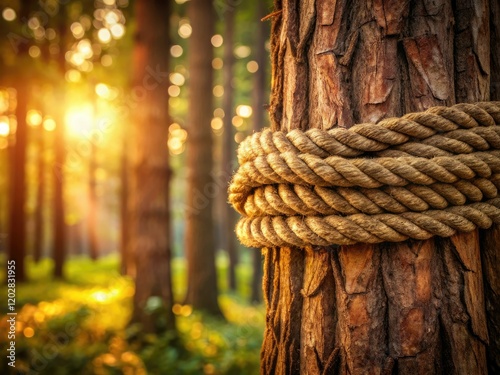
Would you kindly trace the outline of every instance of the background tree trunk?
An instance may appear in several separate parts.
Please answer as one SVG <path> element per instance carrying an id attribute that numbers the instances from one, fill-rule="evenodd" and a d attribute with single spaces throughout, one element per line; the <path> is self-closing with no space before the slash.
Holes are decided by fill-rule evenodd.
<path id="1" fill-rule="evenodd" d="M 35 263 L 39 262 L 41 258 L 44 245 L 44 229 L 43 220 L 45 204 L 45 132 L 42 124 L 40 124 L 36 130 L 38 141 L 37 173 L 38 177 L 36 195 L 36 202 L 34 232 L 34 238 L 33 259 Z"/>
<path id="2" fill-rule="evenodd" d="M 11 182 L 9 190 L 10 202 L 9 221 L 8 244 L 8 260 L 14 260 L 16 265 L 16 281 L 21 282 L 26 280 L 24 261 L 26 250 L 26 215 L 25 211 L 26 193 L 26 168 L 27 124 L 26 120 L 28 96 L 28 83 L 20 79 L 17 89 L 17 105 L 16 109 L 17 127 L 15 137 L 15 144 L 12 146 L 9 154 L 10 158 L 10 168 Z M 24 53 L 20 48 L 19 53 Z"/>
<path id="3" fill-rule="evenodd" d="M 66 154 L 65 149 L 65 98 L 66 94 L 65 81 L 66 64 L 65 55 L 66 49 L 67 27 L 64 15 L 61 15 L 59 23 L 59 32 L 60 48 L 57 62 L 59 71 L 60 81 L 55 84 L 59 108 L 56 109 L 56 128 L 54 132 L 54 145 L 55 153 L 53 177 L 54 177 L 54 200 L 53 204 L 54 226 L 53 246 L 54 276 L 57 278 L 63 278 L 63 268 L 67 249 L 65 216 L 64 197 L 64 170 Z M 66 11 L 62 7 L 61 12 Z"/>
<path id="4" fill-rule="evenodd" d="M 235 58 L 234 55 L 234 27 L 236 11 L 235 7 L 229 6 L 224 11 L 224 39 L 223 74 L 224 92 L 222 108 L 224 112 L 223 125 L 224 130 L 223 137 L 222 168 L 228 185 L 234 170 L 233 164 L 235 149 L 234 133 L 232 123 L 235 91 L 233 87 L 234 69 Z M 236 222 L 235 210 L 227 203 L 227 196 L 226 189 L 221 189 L 223 199 L 223 214 L 222 231 L 224 248 L 227 252 L 229 258 L 228 275 L 228 285 L 230 290 L 236 291 L 236 268 L 238 261 L 238 256 L 234 229 Z"/>
<path id="5" fill-rule="evenodd" d="M 147 0 L 135 2 L 137 22 L 134 50 L 133 94 L 140 95 L 140 109 L 133 112 L 135 149 L 131 193 L 131 206 L 134 217 L 131 230 L 133 254 L 136 266 L 136 286 L 132 322 L 141 323 L 145 332 L 175 331 L 175 317 L 172 311 L 173 301 L 170 260 L 171 256 L 170 211 L 169 193 L 170 189 L 170 178 L 169 155 L 167 146 L 169 118 L 168 109 L 168 82 L 169 62 L 171 1 Z M 155 297 L 159 298 L 160 306 L 154 301 Z M 144 309 L 154 307 L 149 312 Z"/>
<path id="6" fill-rule="evenodd" d="M 260 20 L 266 16 L 266 11 L 264 1 L 256 1 L 256 19 L 258 23 L 258 28 L 254 47 L 255 55 L 255 60 L 258 65 L 258 70 L 254 73 L 252 99 L 252 109 L 253 131 L 258 132 L 264 127 L 265 115 L 266 75 L 266 67 L 268 63 L 265 47 L 267 37 L 269 33 L 268 23 Z M 256 249 L 252 253 L 253 272 L 251 290 L 251 302 L 260 302 L 262 299 L 262 257 L 261 252 Z"/>
<path id="7" fill-rule="evenodd" d="M 120 203 L 121 228 L 120 231 L 120 270 L 122 275 L 135 276 L 135 268 L 130 247 L 130 230 L 131 228 L 129 211 L 128 207 L 129 195 L 129 163 L 128 159 L 129 145 L 128 139 L 129 135 L 128 126 L 124 134 L 121 158 L 121 180 Z"/>
<path id="8" fill-rule="evenodd" d="M 96 157 L 96 146 L 93 140 L 90 140 L 89 172 L 88 187 L 88 206 L 87 223 L 88 233 L 89 255 L 92 260 L 97 260 L 99 255 L 97 229 L 97 204 L 96 181 L 96 177 L 95 175 L 97 166 Z"/>
<path id="9" fill-rule="evenodd" d="M 275 248 L 265 250 L 264 295 L 267 306 L 267 324 L 262 351 L 262 374 L 442 374 L 485 374 L 487 370 L 486 350 L 488 341 L 479 236 L 477 232 L 458 234 L 448 239 L 435 238 L 425 241 L 408 241 L 397 244 L 363 245 L 307 249 Z M 489 34 L 489 6 L 486 0 L 473 1 L 395 2 L 380 0 L 369 2 L 285 0 L 275 2 L 276 10 L 282 12 L 274 19 L 271 38 L 273 82 L 271 100 L 271 120 L 273 129 L 349 127 L 356 123 L 372 122 L 437 105 L 449 105 L 456 102 L 488 100 L 490 75 Z M 500 242 L 496 241 L 492 251 L 497 255 Z"/>
<path id="10" fill-rule="evenodd" d="M 214 31 L 215 17 L 212 0 L 191 0 L 188 5 L 188 15 L 192 28 L 192 34 L 189 40 L 189 62 L 190 82 L 188 125 L 188 152 L 187 156 L 188 182 L 185 245 L 187 260 L 188 287 L 185 302 L 192 305 L 196 309 L 201 309 L 216 315 L 221 315 L 217 299 L 217 284 L 215 262 L 215 244 L 213 218 L 213 202 L 219 188 L 215 183 L 212 176 L 213 162 L 212 148 L 213 142 L 210 123 L 212 117 L 213 97 L 212 93 L 213 75 L 212 66 L 213 52 L 211 41 Z"/>

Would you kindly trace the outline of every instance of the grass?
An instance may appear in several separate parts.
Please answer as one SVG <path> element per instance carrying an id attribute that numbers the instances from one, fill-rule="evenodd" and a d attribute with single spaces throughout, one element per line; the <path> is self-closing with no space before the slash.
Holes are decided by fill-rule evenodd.
<path id="1" fill-rule="evenodd" d="M 54 281 L 51 277 L 52 264 L 49 259 L 36 264 L 28 260 L 27 268 L 30 281 L 16 287 L 16 368 L 13 372 L 5 355 L 0 356 L 0 373 L 48 374 L 52 375 L 81 374 L 251 374 L 258 373 L 260 347 L 264 325 L 264 308 L 260 305 L 255 306 L 248 303 L 251 268 L 247 262 L 238 267 L 237 274 L 240 288 L 237 292 L 229 293 L 226 287 L 227 260 L 220 256 L 218 260 L 219 282 L 222 292 L 218 299 L 227 321 L 216 320 L 193 311 L 191 307 L 177 302 L 174 308 L 181 340 L 178 346 L 172 346 L 170 337 L 163 335 L 146 335 L 140 344 L 127 339 L 141 328 L 127 325 L 131 312 L 134 287 L 133 280 L 118 274 L 118 258 L 111 256 L 93 262 L 86 258 L 75 258 L 68 261 L 65 268 L 66 281 Z M 183 259 L 175 259 L 172 263 L 175 298 L 180 302 L 185 290 L 185 265 Z M 5 303 L 0 306 L 0 343 L 3 348 L 9 348 L 7 307 Z M 1 286 L 0 291 L 1 295 L 7 296 L 6 286 Z"/>

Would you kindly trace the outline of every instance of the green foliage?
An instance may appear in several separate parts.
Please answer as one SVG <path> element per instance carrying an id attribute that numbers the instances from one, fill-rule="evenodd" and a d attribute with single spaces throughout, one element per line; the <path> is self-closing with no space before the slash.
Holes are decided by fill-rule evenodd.
<path id="1" fill-rule="evenodd" d="M 118 264 L 116 257 L 106 257 L 96 263 L 78 258 L 69 261 L 67 265 L 67 281 L 52 281 L 50 277 L 52 264 L 47 259 L 37 265 L 28 261 L 28 269 L 31 279 L 29 283 L 17 286 L 16 369 L 22 373 L 59 375 L 77 374 L 258 374 L 260 348 L 264 323 L 264 312 L 262 306 L 250 306 L 240 292 L 231 295 L 222 294 L 219 301 L 226 320 L 216 319 L 194 312 L 189 305 L 176 304 L 173 309 L 176 316 L 179 334 L 177 338 L 170 334 L 158 335 L 144 335 L 139 325 L 128 325 L 131 313 L 134 288 L 132 280 L 117 274 Z M 7 347 L 7 316 L 3 315 L 0 321 L 0 346 Z M 183 262 L 177 259 L 173 263 L 174 278 L 181 280 L 185 275 Z M 247 284 L 251 266 L 245 262 L 239 271 L 240 284 Z M 149 301 L 145 309 L 155 314 L 163 308 L 162 302 L 154 298 Z M 6 356 L 1 356 L 0 361 L 0 373 L 9 374 Z M 224 274 L 226 260 L 218 259 L 219 270 Z M 2 285 L 0 292 L 6 296 L 6 288 Z M 176 289 L 175 296 L 181 296 L 182 292 Z M 7 312 L 2 305 L 2 315 Z"/>

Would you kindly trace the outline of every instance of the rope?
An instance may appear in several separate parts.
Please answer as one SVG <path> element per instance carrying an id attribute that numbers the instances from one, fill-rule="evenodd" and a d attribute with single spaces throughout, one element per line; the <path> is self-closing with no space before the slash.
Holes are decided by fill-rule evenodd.
<path id="1" fill-rule="evenodd" d="M 500 186 L 500 102 L 484 102 L 473 104 L 460 104 L 449 107 L 433 107 L 424 112 L 408 114 L 400 118 L 387 118 L 375 124 L 359 124 L 348 129 L 338 128 L 329 130 L 311 129 L 307 131 L 293 130 L 287 133 L 267 130 L 251 135 L 241 143 L 238 152 L 239 167 L 229 188 L 229 202 L 244 216 L 235 229 L 242 244 L 254 247 L 281 246 L 296 246 L 391 242 L 399 242 L 410 238 L 422 240 L 435 236 L 449 237 L 459 231 L 467 232 L 478 228 L 488 228 L 494 223 L 500 223 L 500 200 L 498 193 Z"/>

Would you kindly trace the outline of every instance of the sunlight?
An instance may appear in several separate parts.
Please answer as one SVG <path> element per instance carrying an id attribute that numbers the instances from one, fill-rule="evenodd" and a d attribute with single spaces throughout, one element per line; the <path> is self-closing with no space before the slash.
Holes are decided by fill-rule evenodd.
<path id="1" fill-rule="evenodd" d="M 65 124 L 69 132 L 73 135 L 79 136 L 88 134 L 92 130 L 94 126 L 94 113 L 93 108 L 91 104 L 87 103 L 77 107 L 73 107 L 68 110 L 65 117 Z"/>

